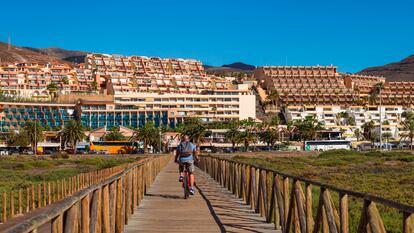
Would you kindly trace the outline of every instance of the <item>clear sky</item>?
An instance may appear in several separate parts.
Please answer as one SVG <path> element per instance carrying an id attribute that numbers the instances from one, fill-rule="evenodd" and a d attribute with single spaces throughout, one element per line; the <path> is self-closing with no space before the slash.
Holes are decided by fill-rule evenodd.
<path id="1" fill-rule="evenodd" d="M 12 41 L 15 45 L 38 47 L 54 47 L 103 53 L 112 53 L 130 55 L 194 58 L 211 65 L 220 65 L 240 61 L 254 65 L 337 65 L 342 72 L 356 72 L 363 68 L 399 60 L 414 53 L 414 0 L 395 0 L 391 1 L 379 0 L 322 0 L 254 0 L 221 0 L 200 1 L 194 0 L 159 1 L 109 0 L 90 1 L 86 0 L 57 1 L 47 0 L 2 0 L 0 4 L 1 19 L 0 40 L 6 41 L 9 33 L 12 37 Z"/>

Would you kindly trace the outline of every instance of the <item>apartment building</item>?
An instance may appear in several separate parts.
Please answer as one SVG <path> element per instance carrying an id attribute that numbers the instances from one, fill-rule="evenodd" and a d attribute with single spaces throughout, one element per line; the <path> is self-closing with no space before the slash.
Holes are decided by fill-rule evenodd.
<path id="1" fill-rule="evenodd" d="M 75 104 L 42 103 L 24 103 L 4 102 L 0 102 L 0 128 L 2 132 L 13 130 L 17 130 L 22 127 L 28 122 L 37 122 L 44 126 L 48 126 L 50 129 L 59 128 L 63 127 L 66 123 L 74 118 Z"/>
<path id="2" fill-rule="evenodd" d="M 401 124 L 405 119 L 405 112 L 414 111 L 414 106 L 389 105 L 377 106 L 379 105 L 356 106 L 349 106 L 345 107 L 341 106 L 330 106 L 324 105 L 322 106 L 287 106 L 284 110 L 285 118 L 289 121 L 303 120 L 308 116 L 314 116 L 318 121 L 322 123 L 327 130 L 342 132 L 345 139 L 355 140 L 355 129 L 359 129 L 363 133 L 363 126 L 365 123 L 372 122 L 374 123 L 374 127 L 373 131 L 379 134 L 381 126 L 381 134 L 390 133 L 392 138 L 399 139 L 404 132 Z"/>
<path id="3" fill-rule="evenodd" d="M 337 72 L 337 68 L 333 66 L 294 66 L 290 67 L 282 66 L 266 66 L 264 67 L 259 67 L 254 71 L 254 76 L 262 87 L 269 93 L 276 91 L 279 96 L 279 105 L 285 106 L 296 105 L 346 105 L 356 100 L 357 96 L 354 90 L 345 86 L 342 76 Z"/>
<path id="4" fill-rule="evenodd" d="M 62 94 L 69 93 L 88 92 L 93 91 L 92 84 L 95 80 L 92 74 L 91 70 L 59 64 L 54 64 L 42 65 L 30 63 L 20 63 L 16 64 L 11 64 L 0 67 L 0 87 L 2 94 L 6 96 L 17 97 L 36 100 L 46 100 L 50 99 L 52 92 L 58 92 Z M 53 83 L 56 87 L 56 90 L 49 89 L 48 86 Z"/>

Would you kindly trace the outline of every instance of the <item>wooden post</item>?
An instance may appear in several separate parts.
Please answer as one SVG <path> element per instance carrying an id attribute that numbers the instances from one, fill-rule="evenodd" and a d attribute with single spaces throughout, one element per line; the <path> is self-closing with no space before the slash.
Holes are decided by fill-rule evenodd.
<path id="1" fill-rule="evenodd" d="M 123 217 L 123 208 L 122 210 L 123 195 L 122 188 L 123 184 L 123 180 L 122 178 L 123 177 L 119 178 L 117 182 L 116 193 L 116 213 L 115 232 L 117 233 L 121 233 L 122 231 L 124 222 Z"/>
<path id="2" fill-rule="evenodd" d="M 19 209 L 18 211 L 21 216 L 23 214 L 23 210 L 22 195 L 22 189 L 19 189 L 18 200 Z"/>
<path id="3" fill-rule="evenodd" d="M 51 226 L 52 233 L 63 233 L 63 213 L 61 214 L 52 220 L 52 228 Z"/>
<path id="4" fill-rule="evenodd" d="M 47 184 L 48 201 L 48 204 L 49 206 L 52 202 L 51 189 L 51 184 L 49 181 Z"/>
<path id="5" fill-rule="evenodd" d="M 413 225 L 414 218 L 414 214 L 406 213 L 404 211 L 403 216 L 403 233 L 410 233 L 414 232 L 414 223 Z"/>
<path id="6" fill-rule="evenodd" d="M 307 233 L 309 233 L 313 232 L 313 227 L 314 223 L 313 220 L 312 201 L 312 185 L 307 183 L 306 186 L 306 192 L 305 197 L 306 203 L 306 225 Z"/>
<path id="7" fill-rule="evenodd" d="M 349 222 L 348 211 L 348 196 L 349 195 L 340 193 L 340 232 L 343 233 L 347 233 L 349 232 L 349 228 L 348 226 Z"/>
<path id="8" fill-rule="evenodd" d="M 284 206 L 284 210 L 285 218 L 284 216 L 285 222 L 288 218 L 289 208 L 289 181 L 288 177 L 283 177 L 283 192 Z M 285 223 L 285 227 L 287 224 L 287 222 L 286 222 Z"/>
<path id="9" fill-rule="evenodd" d="M 36 209 L 35 202 L 35 189 L 33 184 L 31 187 L 31 200 L 32 210 Z"/>
<path id="10" fill-rule="evenodd" d="M 116 213 L 116 195 L 117 181 L 113 181 L 109 186 L 109 204 L 110 208 L 109 209 L 110 227 L 110 232 L 115 232 Z"/>
<path id="11" fill-rule="evenodd" d="M 42 205 L 42 201 L 41 188 L 41 184 L 39 183 L 37 187 L 38 192 L 37 207 L 39 208 L 43 207 L 40 205 Z"/>
<path id="12" fill-rule="evenodd" d="M 67 212 L 65 216 L 64 227 L 64 233 L 75 233 L 79 232 L 79 216 L 78 218 L 79 201 L 72 206 L 70 208 Z"/>
<path id="13" fill-rule="evenodd" d="M 102 190 L 103 191 L 102 198 L 103 198 L 102 203 L 102 233 L 109 233 L 111 232 L 110 225 L 110 215 L 109 208 L 110 210 L 109 191 L 109 185 L 105 185 Z"/>
<path id="14" fill-rule="evenodd" d="M 93 192 L 92 202 L 91 205 L 91 209 L 90 228 L 90 232 L 93 233 L 100 233 L 101 231 L 101 218 L 102 214 L 101 209 L 102 211 L 101 204 L 101 189 L 98 189 Z"/>
<path id="15" fill-rule="evenodd" d="M 29 212 L 30 210 L 30 188 L 28 188 L 30 187 L 26 188 L 26 212 Z"/>
<path id="16" fill-rule="evenodd" d="M 47 191 L 46 184 L 47 183 L 43 182 L 43 206 L 44 208 L 47 204 Z"/>
<path id="17" fill-rule="evenodd" d="M 14 203 L 14 193 L 12 192 L 10 192 L 10 218 L 13 218 L 15 214 Z"/>
<path id="18" fill-rule="evenodd" d="M 2 222 L 5 223 L 7 219 L 7 195 L 4 191 L 3 195 L 2 210 Z"/>
<path id="19" fill-rule="evenodd" d="M 86 195 L 81 201 L 81 210 L 82 214 L 81 217 L 81 233 L 89 233 L 90 229 L 90 206 L 89 195 Z"/>

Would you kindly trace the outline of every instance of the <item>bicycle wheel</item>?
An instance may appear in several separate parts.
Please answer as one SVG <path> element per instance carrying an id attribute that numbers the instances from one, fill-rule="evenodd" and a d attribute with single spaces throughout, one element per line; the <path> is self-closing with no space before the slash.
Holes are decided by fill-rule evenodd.
<path id="1" fill-rule="evenodd" d="M 189 176 L 185 175 L 183 181 L 184 198 L 185 199 L 187 199 L 189 195 L 188 179 L 188 177 Z"/>

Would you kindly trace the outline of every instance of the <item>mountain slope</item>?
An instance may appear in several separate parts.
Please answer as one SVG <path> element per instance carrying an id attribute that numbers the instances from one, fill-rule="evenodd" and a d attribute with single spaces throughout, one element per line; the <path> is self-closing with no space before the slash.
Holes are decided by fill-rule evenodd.
<path id="1" fill-rule="evenodd" d="M 214 66 L 204 65 L 204 67 L 207 72 L 214 73 L 231 73 L 235 72 L 250 73 L 255 69 L 255 66 L 246 64 L 241 62 L 235 62 L 235 63 L 223 65 L 224 66 Z"/>
<path id="2" fill-rule="evenodd" d="M 52 56 L 65 61 L 76 63 L 83 63 L 85 58 L 87 54 L 87 52 L 79 51 L 68 50 L 60 48 L 55 47 L 47 48 L 35 48 L 25 47 L 27 48 L 37 52 L 42 53 L 46 55 Z"/>
<path id="3" fill-rule="evenodd" d="M 382 76 L 387 78 L 387 81 L 414 81 L 414 55 L 412 55 L 398 62 L 396 62 L 384 65 L 385 66 L 380 66 L 367 68 L 357 73 L 360 74 L 367 75 Z"/>
<path id="4" fill-rule="evenodd" d="M 42 53 L 28 48 L 15 46 L 11 46 L 10 51 L 8 48 L 8 44 L 1 42 L 0 43 L 0 57 L 1 63 L 9 63 L 30 62 L 43 64 L 50 63 L 59 63 L 63 62 L 59 58 Z"/>

